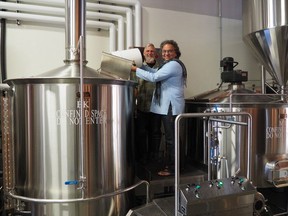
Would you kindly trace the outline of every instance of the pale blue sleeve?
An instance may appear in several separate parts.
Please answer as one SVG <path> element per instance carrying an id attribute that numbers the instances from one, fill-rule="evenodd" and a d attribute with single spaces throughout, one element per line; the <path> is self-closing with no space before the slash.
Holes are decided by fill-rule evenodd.
<path id="1" fill-rule="evenodd" d="M 136 72 L 136 76 L 145 80 L 152 82 L 156 82 L 164 80 L 170 77 L 178 75 L 176 74 L 178 73 L 182 73 L 182 69 L 181 65 L 177 62 L 175 61 L 171 61 L 163 66 L 161 69 L 157 70 L 151 68 L 145 67 L 145 70 L 141 68 L 137 68 Z"/>

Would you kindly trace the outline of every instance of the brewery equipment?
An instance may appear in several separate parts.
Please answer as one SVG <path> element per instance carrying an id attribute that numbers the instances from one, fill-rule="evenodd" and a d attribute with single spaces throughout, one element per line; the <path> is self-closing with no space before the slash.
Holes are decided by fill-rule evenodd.
<path id="1" fill-rule="evenodd" d="M 141 215 L 145 216 L 151 215 L 152 212 L 158 215 L 172 215 L 174 210 L 174 215 L 192 215 L 230 215 L 237 210 L 237 215 L 247 216 L 256 215 L 260 215 L 266 208 L 263 196 L 259 192 L 258 194 L 255 187 L 250 180 L 250 169 L 247 169 L 247 173 L 248 179 L 240 176 L 234 176 L 222 179 L 211 179 L 208 174 L 208 181 L 192 181 L 187 184 L 183 184 L 179 187 L 179 147 L 180 139 L 179 134 L 176 137 L 175 150 L 176 154 L 175 167 L 175 197 L 171 198 L 157 199 L 148 205 L 143 206 L 130 210 L 127 215 Z M 237 125 L 246 129 L 248 133 L 247 142 L 248 140 L 248 153 L 251 145 L 251 115 L 247 113 L 185 113 L 176 117 L 175 129 L 178 133 L 181 127 L 180 120 L 190 118 L 199 118 L 204 117 L 209 119 L 208 126 L 213 122 L 219 122 Z M 246 116 L 247 120 L 238 122 L 230 118 L 233 116 Z M 248 154 L 247 163 L 250 168 L 249 160 L 250 162 L 251 153 Z M 174 200 L 175 208 L 171 208 Z"/>
<path id="2" fill-rule="evenodd" d="M 5 81 L 9 86 L 4 92 L 1 98 L 2 110 L 3 151 L 4 165 L 4 188 L 7 199 L 6 209 L 18 212 L 29 212 L 34 216 L 45 215 L 49 216 L 80 215 L 124 215 L 132 205 L 133 195 L 131 191 L 125 190 L 134 183 L 133 154 L 133 110 L 133 91 L 135 83 L 126 79 L 115 78 L 111 72 L 107 73 L 96 71 L 86 66 L 85 51 L 85 1 L 76 0 L 66 0 L 66 54 L 65 65 L 61 67 L 35 77 L 10 79 Z M 131 67 L 133 61 L 124 61 L 124 68 Z M 106 63 L 110 60 L 105 58 Z M 111 64 L 116 60 L 112 59 Z"/>
<path id="3" fill-rule="evenodd" d="M 243 177 L 230 177 L 232 178 L 218 179 L 212 181 L 198 182 L 193 182 L 181 186 L 180 191 L 181 195 L 179 200 L 180 204 L 179 213 L 175 214 L 175 197 L 168 197 L 154 200 L 148 204 L 132 209 L 128 212 L 127 216 L 151 216 L 149 215 L 165 216 L 169 215 L 194 216 L 212 215 L 217 216 L 229 216 L 236 212 L 236 215 L 246 216 L 259 215 L 265 207 L 263 197 L 259 198 L 256 190 L 249 180 Z"/>
<path id="4" fill-rule="evenodd" d="M 243 39 L 261 63 L 270 74 L 277 85 L 275 94 L 263 94 L 246 88 L 244 83 L 248 80 L 248 72 L 235 69 L 238 64 L 232 57 L 225 57 L 220 61 L 220 65 L 223 69 L 221 75 L 222 83 L 229 83 L 227 88 L 221 88 L 222 84 L 216 89 L 186 99 L 186 114 L 215 114 L 219 115 L 232 112 L 236 114 L 240 112 L 249 113 L 252 117 L 252 136 L 251 149 L 247 143 L 247 131 L 239 127 L 220 123 L 208 124 L 209 118 L 189 119 L 186 123 L 186 141 L 191 164 L 204 164 L 211 167 L 212 185 L 208 182 L 191 184 L 187 186 L 181 186 L 180 211 L 185 215 L 193 215 L 193 213 L 201 215 L 217 215 L 218 211 L 222 215 L 240 214 L 245 215 L 274 215 L 287 215 L 288 158 L 287 121 L 288 106 L 287 101 L 287 81 L 288 77 L 287 58 L 287 24 L 288 0 L 243 0 Z M 172 203 L 171 198 L 164 201 L 155 200 L 151 205 L 135 209 L 130 215 L 148 215 L 149 210 L 156 209 L 163 209 Z M 234 190 L 235 185 L 230 183 L 235 176 L 243 176 L 248 178 L 249 193 L 240 193 L 241 187 Z M 214 186 L 220 183 L 218 179 L 224 179 L 231 188 L 227 189 L 227 197 L 218 190 L 221 186 Z M 241 202 L 244 194 L 248 202 L 243 202 L 243 210 L 236 200 Z M 246 175 L 249 163 L 251 167 L 251 176 Z M 234 120 L 242 120 L 246 118 L 234 116 Z M 251 154 L 251 160 L 247 159 L 249 150 Z M 253 197 L 256 201 L 252 204 Z M 221 206 L 222 200 L 225 205 Z M 199 193 L 203 188 L 203 193 Z"/>
<path id="5" fill-rule="evenodd" d="M 278 93 L 273 95 L 267 94 L 260 94 L 245 88 L 244 82 L 247 81 L 247 74 L 234 69 L 235 63 L 233 58 L 224 58 L 220 65 L 223 69 L 221 74 L 222 82 L 230 83 L 228 88 L 223 90 L 219 88 L 187 99 L 187 112 L 247 112 L 251 114 L 253 119 L 252 164 L 252 181 L 258 188 L 284 187 L 288 185 L 288 165 L 287 161 L 288 157 L 287 152 L 288 146 L 286 133 L 287 115 L 286 85 L 287 79 L 287 51 L 286 47 L 287 39 L 287 1 L 243 0 L 243 40 L 252 48 L 253 52 L 278 84 L 280 89 Z M 222 128 L 214 127 L 214 134 L 216 146 L 221 142 L 219 152 L 216 151 L 216 160 L 218 160 L 222 170 L 218 170 L 216 175 L 220 175 L 228 176 L 233 175 L 240 170 L 241 174 L 245 169 L 245 159 L 239 158 L 241 152 L 246 144 L 244 140 L 246 135 L 241 131 L 232 128 L 232 132 Z M 203 142 L 206 138 L 202 135 L 194 140 L 190 140 L 192 147 L 191 152 L 195 152 L 195 157 L 199 161 L 205 163 L 207 152 L 202 150 Z M 199 128 L 203 128 L 203 122 L 195 122 Z M 191 129 L 194 131 L 196 137 L 199 129 L 193 129 L 191 123 Z"/>
<path id="6" fill-rule="evenodd" d="M 228 80 L 233 79 L 226 90 L 217 89 L 194 97 L 186 100 L 186 104 L 187 112 L 213 112 L 217 113 L 224 112 L 246 112 L 251 114 L 253 119 L 252 138 L 251 180 L 257 187 L 282 187 L 287 186 L 287 176 L 286 153 L 287 149 L 286 130 L 286 120 L 287 104 L 281 100 L 281 95 L 268 95 L 258 94 L 245 88 L 241 80 L 246 80 L 246 71 L 243 79 L 243 71 L 231 71 L 232 75 L 229 77 L 228 75 L 222 76 L 229 71 L 224 71 L 221 76 Z M 206 122 L 203 120 L 189 120 L 187 130 L 192 132 L 192 136 L 187 136 L 188 142 L 191 146 L 192 159 L 194 158 L 202 163 L 207 163 L 207 151 L 211 151 L 211 164 L 214 168 L 214 178 L 233 176 L 239 172 L 245 176 L 247 164 L 246 155 L 247 144 L 244 138 L 248 135 L 241 128 L 229 127 L 222 127 L 217 124 L 214 125 L 211 136 L 213 137 L 211 145 L 211 149 L 203 149 L 203 145 L 207 148 L 204 144 L 207 143 L 207 134 L 196 135 L 202 130 L 206 128 Z M 235 73 L 242 74 L 236 79 Z"/>
<path id="7" fill-rule="evenodd" d="M 203 182 L 198 184 L 193 183 L 181 186 L 180 189 L 180 212 L 184 215 L 198 216 L 203 215 L 227 216 L 232 215 L 236 210 L 238 215 L 253 215 L 254 208 L 253 206 L 255 198 L 256 190 L 249 180 L 240 176 L 228 178 L 212 180 Z"/>

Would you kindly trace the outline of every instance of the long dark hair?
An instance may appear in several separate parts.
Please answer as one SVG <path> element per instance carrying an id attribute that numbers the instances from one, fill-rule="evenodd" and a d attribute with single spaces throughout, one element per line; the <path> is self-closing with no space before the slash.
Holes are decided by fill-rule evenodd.
<path id="1" fill-rule="evenodd" d="M 172 40 L 167 40 L 163 41 L 160 45 L 161 52 L 162 50 L 164 45 L 169 44 L 173 46 L 175 50 L 176 54 L 176 58 L 180 58 L 181 54 L 179 47 L 176 41 Z"/>

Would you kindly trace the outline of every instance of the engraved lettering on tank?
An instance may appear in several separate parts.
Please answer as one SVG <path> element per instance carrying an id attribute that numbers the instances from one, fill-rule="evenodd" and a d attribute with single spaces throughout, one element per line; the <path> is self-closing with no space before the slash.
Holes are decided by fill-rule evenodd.
<path id="1" fill-rule="evenodd" d="M 266 127 L 266 139 L 278 138 L 282 138 L 282 127 Z"/>
<path id="2" fill-rule="evenodd" d="M 57 125 L 67 124 L 72 125 L 79 125 L 81 121 L 81 113 L 80 109 L 81 105 L 79 100 L 77 104 L 78 109 L 64 109 L 58 110 L 56 111 L 56 115 Z M 99 124 L 103 124 L 106 123 L 107 119 L 107 114 L 105 110 L 90 109 L 90 105 L 88 100 L 83 102 L 84 114 L 84 124 L 89 125 Z"/>

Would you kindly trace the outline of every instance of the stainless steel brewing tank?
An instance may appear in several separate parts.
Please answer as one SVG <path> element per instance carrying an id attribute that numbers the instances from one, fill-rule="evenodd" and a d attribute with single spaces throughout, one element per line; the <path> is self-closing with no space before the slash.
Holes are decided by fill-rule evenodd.
<path id="1" fill-rule="evenodd" d="M 251 114 L 252 118 L 252 148 L 251 175 L 253 184 L 259 188 L 287 186 L 288 178 L 288 166 L 287 161 L 288 157 L 287 122 L 288 105 L 279 100 L 280 96 L 264 95 L 255 93 L 246 89 L 241 85 L 231 85 L 227 90 L 215 90 L 187 99 L 186 100 L 186 112 L 194 113 L 209 112 L 247 112 Z M 225 158 L 225 162 L 220 160 L 221 165 L 225 170 L 228 165 L 228 175 L 234 175 L 239 167 L 241 175 L 246 175 L 247 171 L 247 132 L 246 128 L 233 126 L 231 131 L 228 132 L 224 129 L 219 129 L 217 134 L 220 144 L 220 157 Z M 187 142 L 190 147 L 189 152 L 193 161 L 207 164 L 207 149 L 203 149 L 204 141 L 207 137 L 207 134 L 203 134 L 203 130 L 204 126 L 203 119 L 197 119 L 195 120 L 189 120 L 187 124 Z M 229 109 L 232 104 L 232 110 Z"/>
<path id="2" fill-rule="evenodd" d="M 80 79 L 75 77 L 58 78 L 51 76 L 47 78 L 41 78 L 11 79 L 6 82 L 12 87 L 7 100 L 14 106 L 12 110 L 14 125 L 11 132 L 14 142 L 15 184 L 15 194 L 26 197 L 36 199 L 28 204 L 33 215 L 62 216 L 67 215 L 71 216 L 86 215 L 100 216 L 107 215 L 125 215 L 130 208 L 133 197 L 132 193 L 125 193 L 115 196 L 90 201 L 53 204 L 37 204 L 40 199 L 63 200 L 81 198 L 91 198 L 121 190 L 132 185 L 134 180 L 133 157 L 133 91 L 135 83 L 130 81 L 113 79 L 103 76 L 89 77 L 89 72 L 87 77 L 83 78 L 84 137 L 84 176 L 81 176 L 81 170 L 79 166 L 81 158 L 79 146 L 81 139 L 79 131 L 81 123 L 79 106 L 80 102 L 80 94 L 79 89 Z M 74 70 L 79 72 L 79 66 L 68 66 L 70 72 Z M 84 190 L 79 189 L 81 177 L 84 183 Z M 66 65 L 60 70 L 65 74 Z M 84 67 L 86 73 L 88 68 Z"/>
<path id="3" fill-rule="evenodd" d="M 288 21 L 288 4 L 287 0 L 243 0 L 242 10 L 243 12 L 242 16 L 243 26 L 243 40 L 251 50 L 254 55 L 270 74 L 275 81 L 282 87 L 283 93 L 287 91 L 288 70 L 287 57 L 287 43 Z"/>

